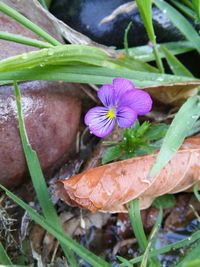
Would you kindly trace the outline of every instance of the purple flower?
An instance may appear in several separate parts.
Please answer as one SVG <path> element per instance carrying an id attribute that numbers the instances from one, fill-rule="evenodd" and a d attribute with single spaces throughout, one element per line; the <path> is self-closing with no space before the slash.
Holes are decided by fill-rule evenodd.
<path id="1" fill-rule="evenodd" d="M 104 106 L 105 107 L 95 107 L 89 110 L 85 116 L 85 123 L 89 128 L 92 133 L 97 136 L 102 138 L 110 134 L 114 127 L 116 123 L 123 128 L 128 128 L 132 126 L 136 120 L 138 115 L 143 115 L 147 113 L 151 110 L 152 106 L 152 100 L 149 94 L 141 90 L 136 89 L 132 82 L 126 79 L 122 78 L 116 78 L 113 80 L 113 84 L 108 84 L 104 85 L 100 88 L 98 92 L 98 96 Z"/>

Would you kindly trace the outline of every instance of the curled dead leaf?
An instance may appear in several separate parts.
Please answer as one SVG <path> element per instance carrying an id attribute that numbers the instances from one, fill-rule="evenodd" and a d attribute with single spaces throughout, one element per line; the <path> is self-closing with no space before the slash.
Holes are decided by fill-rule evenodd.
<path id="1" fill-rule="evenodd" d="M 193 81 L 195 82 L 190 81 L 192 82 L 185 82 L 166 84 L 167 85 L 154 86 L 146 88 L 144 89 L 147 91 L 151 94 L 152 97 L 163 103 L 167 104 L 174 105 L 174 106 L 182 104 L 185 100 L 191 96 L 195 95 L 198 91 L 199 81 Z"/>
<path id="2" fill-rule="evenodd" d="M 185 141 L 179 150 L 172 159 L 153 180 L 148 180 L 148 175 L 152 166 L 155 161 L 157 154 L 147 155 L 141 157 L 137 157 L 122 161 L 116 162 L 91 169 L 72 177 L 58 182 L 57 192 L 60 198 L 70 205 L 82 207 L 90 210 L 94 212 L 98 211 L 109 212 L 127 212 L 126 206 L 125 204 L 131 200 L 140 197 L 141 209 L 149 207 L 154 199 L 158 196 L 168 193 L 176 193 L 187 189 L 200 179 L 200 136 L 189 138 Z"/>

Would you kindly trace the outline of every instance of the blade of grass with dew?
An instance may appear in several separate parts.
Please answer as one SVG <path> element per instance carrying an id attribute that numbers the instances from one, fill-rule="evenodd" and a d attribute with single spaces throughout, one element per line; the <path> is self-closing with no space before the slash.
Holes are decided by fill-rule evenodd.
<path id="1" fill-rule="evenodd" d="M 111 63 L 111 59 L 108 55 L 104 50 L 98 48 L 85 45 L 63 45 L 57 46 L 51 48 L 39 50 L 40 51 L 34 51 L 5 59 L 0 62 L 0 72 L 5 71 L 10 71 L 18 69 L 18 70 L 29 69 L 38 66 L 44 67 L 50 65 L 56 65 L 71 64 L 76 62 L 81 63 L 99 66 L 109 67 L 113 68 L 117 66 L 113 60 Z M 117 64 L 117 59 L 116 62 Z"/>
<path id="2" fill-rule="evenodd" d="M 23 81 L 30 80 L 39 80 L 58 81 L 62 80 L 68 82 L 81 83 L 102 84 L 107 83 L 111 83 L 113 79 L 117 77 L 121 77 L 126 78 L 132 80 L 135 85 L 140 88 L 151 87 L 170 84 L 182 83 L 191 84 L 194 88 L 200 85 L 200 80 L 193 78 L 188 77 L 163 74 L 144 72 L 137 71 L 131 70 L 121 67 L 115 69 L 111 69 L 103 67 L 88 66 L 86 65 L 78 64 L 76 65 L 74 64 L 70 66 L 50 66 L 38 67 L 30 69 L 20 71 L 16 71 L 0 72 L 0 81 L 7 81 L 9 82 L 13 80 Z"/>
<path id="3" fill-rule="evenodd" d="M 157 69 L 144 62 L 141 62 L 137 60 L 133 60 L 131 65 L 130 60 L 126 59 L 114 59 L 108 55 L 108 53 L 103 50 L 99 48 L 85 45 L 64 45 L 60 46 L 52 47 L 48 49 L 43 49 L 39 51 L 34 51 L 5 59 L 0 62 L 0 71 L 4 71 L 21 70 L 38 66 L 59 65 L 67 65 L 76 63 L 81 63 L 98 66 L 107 67 L 114 69 L 120 68 L 131 69 L 141 71 L 153 72 L 157 72 Z"/>
<path id="4" fill-rule="evenodd" d="M 144 252 L 147 246 L 148 242 L 144 231 L 142 222 L 141 217 L 139 205 L 139 201 L 138 199 L 134 199 L 127 204 L 129 216 L 132 228 L 140 248 L 142 252 Z"/>
<path id="5" fill-rule="evenodd" d="M 130 48 L 129 46 L 129 56 L 133 57 L 134 59 L 139 60 L 145 62 L 147 62 L 155 60 L 155 56 L 154 56 L 152 47 L 148 45 L 143 45 L 145 46 L 132 47 Z M 192 44 L 188 41 L 178 41 L 176 42 L 170 42 L 162 43 L 173 55 L 177 55 L 191 51 L 195 49 Z M 159 44 L 158 47 L 160 55 L 161 58 L 165 58 L 165 56 L 161 49 Z M 116 50 L 123 53 L 125 53 L 125 50 L 123 49 L 119 49 L 121 50 Z"/>
<path id="6" fill-rule="evenodd" d="M 42 216 L 40 215 L 32 208 L 22 200 L 19 198 L 6 188 L 0 184 L 0 188 L 4 191 L 5 191 L 6 195 L 15 202 L 21 207 L 28 212 L 28 213 L 32 219 L 33 220 L 51 234 L 58 240 L 63 244 L 68 247 L 75 252 L 79 256 L 90 264 L 94 267 L 111 267 L 111 265 L 107 262 L 102 259 L 91 252 L 84 247 L 79 244 L 74 240 L 66 234 L 62 234 L 64 233 L 59 229 L 55 228 L 55 226 Z"/>
<path id="7" fill-rule="evenodd" d="M 46 42 L 40 41 L 39 40 L 26 37 L 22 36 L 23 35 L 16 34 L 5 32 L 0 31 L 0 39 L 13 42 L 22 44 L 39 48 L 48 48 L 52 47 L 52 45 Z"/>
<path id="8" fill-rule="evenodd" d="M 14 9 L 10 7 L 1 1 L 0 4 L 0 11 L 18 22 L 35 33 L 39 36 L 41 37 L 49 43 L 56 46 L 57 45 L 61 45 L 61 43 L 54 38 L 41 28 L 37 25 L 18 12 Z"/>
<path id="9" fill-rule="evenodd" d="M 160 228 L 163 215 L 163 210 L 161 206 L 155 225 L 151 231 L 149 238 L 148 244 L 143 255 L 143 258 L 140 267 L 147 267 L 148 261 L 148 256 L 150 252 L 151 249 L 154 249 L 155 244 L 159 230 Z M 161 266 L 161 264 L 156 257 L 154 260 L 151 260 L 150 266 L 154 267 Z"/>
<path id="10" fill-rule="evenodd" d="M 152 0 L 136 0 L 137 5 L 142 18 L 148 35 L 150 41 L 151 41 L 153 48 L 153 50 L 157 66 L 161 73 L 164 73 L 164 69 L 161 58 L 160 57 L 156 42 L 156 37 L 154 31 L 152 19 Z"/>
<path id="11" fill-rule="evenodd" d="M 199 230 L 194 233 L 188 238 L 186 238 L 180 241 L 175 242 L 171 244 L 165 246 L 159 249 L 155 250 L 149 252 L 149 258 L 154 257 L 156 257 L 160 255 L 160 254 L 164 254 L 170 252 L 171 250 L 175 251 L 174 250 L 182 248 L 190 245 L 200 240 L 200 230 Z M 143 258 L 143 255 L 140 256 L 130 260 L 129 263 L 133 264 L 141 262 Z M 122 263 L 122 264 L 118 265 L 121 267 L 126 267 L 126 265 Z"/>
<path id="12" fill-rule="evenodd" d="M 165 165 L 169 162 L 180 147 L 191 128 L 194 126 L 200 115 L 200 102 L 198 96 L 192 96 L 184 103 L 176 115 L 171 124 L 164 138 L 163 143 L 157 157 L 156 161 L 153 166 L 150 172 L 150 179 L 151 179 L 156 176 Z"/>
<path id="13" fill-rule="evenodd" d="M 196 19 L 196 15 L 192 8 L 190 8 L 187 6 L 179 2 L 172 0 L 170 0 L 172 4 L 184 14 L 190 18 L 194 20 Z"/>
<path id="14" fill-rule="evenodd" d="M 14 89 L 16 99 L 18 119 L 19 125 L 19 130 L 23 149 L 28 167 L 36 193 L 38 199 L 45 217 L 49 222 L 49 223 L 54 225 L 56 228 L 61 229 L 62 233 L 65 234 L 61 224 L 60 219 L 57 215 L 51 200 L 45 180 L 40 165 L 36 152 L 32 148 L 29 142 L 24 123 L 22 112 L 21 99 L 21 95 L 20 90 L 16 82 L 14 82 Z M 61 246 L 65 255 L 69 262 L 73 266 L 78 266 L 74 257 L 71 250 L 70 250 L 61 243 Z"/>
<path id="15" fill-rule="evenodd" d="M 3 246 L 1 242 L 0 243 L 0 264 L 3 264 L 4 266 L 7 265 L 12 265 L 12 262 Z"/>
<path id="16" fill-rule="evenodd" d="M 159 0 L 153 0 L 156 5 L 160 10 L 164 10 L 166 11 L 166 15 L 172 22 L 181 32 L 193 45 L 198 52 L 200 53 L 200 37 L 193 27 L 187 20 L 184 16 L 173 7 L 165 1 Z"/>
<path id="17" fill-rule="evenodd" d="M 124 39 L 124 47 L 126 55 L 130 55 L 129 54 L 128 48 L 129 50 L 128 41 L 128 34 L 132 26 L 132 21 L 130 22 L 129 23 L 126 29 L 125 28 Z"/>
<path id="18" fill-rule="evenodd" d="M 189 266 L 190 261 L 194 260 L 195 259 L 200 259 L 200 252 L 199 254 L 200 248 L 200 243 L 198 244 L 197 244 L 195 248 L 194 248 L 186 254 L 184 258 L 175 266 L 178 267 L 185 267 Z"/>
<path id="19" fill-rule="evenodd" d="M 180 76 L 184 76 L 193 77 L 193 74 L 178 60 L 166 47 L 162 45 L 161 48 L 164 54 L 168 64 L 172 72 L 176 75 Z"/>

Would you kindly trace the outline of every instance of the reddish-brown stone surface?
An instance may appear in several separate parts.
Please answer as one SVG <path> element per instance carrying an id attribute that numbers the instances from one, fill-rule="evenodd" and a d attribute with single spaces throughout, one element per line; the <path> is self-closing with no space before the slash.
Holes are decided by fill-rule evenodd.
<path id="1" fill-rule="evenodd" d="M 70 150 L 75 139 L 79 124 L 80 112 L 80 101 L 75 95 L 79 95 L 78 90 L 79 86 L 75 84 L 52 82 L 28 82 L 20 84 L 22 91 L 22 100 L 23 110 L 27 132 L 31 144 L 38 154 L 43 169 L 47 170 L 51 167 L 56 165 Z M 23 153 L 19 135 L 15 100 L 12 86 L 0 86 L 0 183 L 7 186 L 14 186 L 20 184 L 27 171 L 25 160 Z M 18 10 L 50 33 L 59 40 L 60 38 L 53 25 L 46 16 L 36 9 L 30 0 L 22 0 L 18 1 L 6 0 L 4 2 Z M 33 38 L 35 38 L 35 35 L 16 22 L 1 13 L 0 14 L 0 31 L 6 31 L 16 33 Z M 0 59 L 2 59 L 28 51 L 35 50 L 36 48 L 26 46 L 6 41 L 0 40 Z"/>

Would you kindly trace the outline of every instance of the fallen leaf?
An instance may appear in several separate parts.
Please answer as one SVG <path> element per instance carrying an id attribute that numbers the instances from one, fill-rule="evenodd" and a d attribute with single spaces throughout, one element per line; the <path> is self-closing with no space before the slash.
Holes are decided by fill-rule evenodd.
<path id="1" fill-rule="evenodd" d="M 157 153 L 140 157 L 136 157 L 126 160 L 116 162 L 91 169 L 72 177 L 68 179 L 60 180 L 57 184 L 57 195 L 68 204 L 72 206 L 77 206 L 89 209 L 94 212 L 99 211 L 115 213 L 113 212 L 127 212 L 126 203 L 136 198 L 140 198 L 141 209 L 148 208 L 157 196 L 183 191 L 190 187 L 197 181 L 200 179 L 200 136 L 186 139 L 180 149 L 166 166 L 162 169 L 160 173 L 151 180 L 150 181 L 148 175 L 152 166 L 156 159 Z"/>

